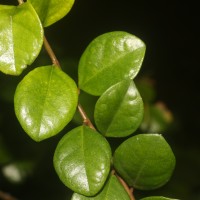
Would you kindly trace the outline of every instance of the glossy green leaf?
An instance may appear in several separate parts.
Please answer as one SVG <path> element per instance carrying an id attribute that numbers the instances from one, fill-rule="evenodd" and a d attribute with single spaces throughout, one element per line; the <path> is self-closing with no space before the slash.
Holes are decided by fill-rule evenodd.
<path id="1" fill-rule="evenodd" d="M 140 200 L 176 200 L 178 199 L 174 199 L 160 196 L 154 196 L 150 197 L 143 198 Z"/>
<path id="2" fill-rule="evenodd" d="M 103 186 L 106 180 L 110 170 L 111 154 L 111 150 L 109 144 L 103 136 L 97 132 L 90 128 L 85 126 L 80 126 L 67 133 L 60 141 L 56 149 L 54 156 L 54 163 L 55 169 L 61 181 L 68 187 L 74 191 L 80 194 L 88 196 L 92 196 L 98 193 Z"/>
<path id="3" fill-rule="evenodd" d="M 52 24 L 58 21 L 68 14 L 68 13 L 71 9 L 73 5 L 75 0 L 28 0 L 33 6 L 37 12 L 41 20 L 44 27 L 50 26 Z"/>
<path id="4" fill-rule="evenodd" d="M 130 200 L 130 199 L 127 193 L 121 184 L 118 180 L 113 174 L 109 179 L 104 187 L 100 193 L 93 197 L 88 197 L 75 193 L 73 195 L 71 199 L 72 200 Z"/>
<path id="5" fill-rule="evenodd" d="M 18 6 L 8 6 L 0 5 L 0 71 L 7 74 L 14 75 L 18 75 L 29 65 L 35 60 L 39 53 L 41 49 L 43 42 L 43 29 L 40 21 L 35 11 L 31 5 L 28 2 Z"/>
<path id="6" fill-rule="evenodd" d="M 145 51 L 145 45 L 140 39 L 133 35 L 126 32 L 116 31 L 103 34 L 98 37 L 91 42 L 81 57 L 78 69 L 79 83 L 79 87 L 86 92 L 97 96 L 102 94 L 106 90 L 113 85 L 123 80 L 128 78 L 132 79 L 136 76 L 139 71 L 144 57 Z"/>
<path id="7" fill-rule="evenodd" d="M 135 188 L 146 190 L 153 189 L 160 187 L 167 183 L 171 176 L 175 166 L 175 158 L 173 153 L 170 147 L 162 135 L 156 134 L 139 134 L 139 135 L 131 137 L 120 145 L 115 152 L 114 157 L 114 166 L 118 172 L 125 180 L 129 185 Z"/>
<path id="8" fill-rule="evenodd" d="M 74 81 L 66 74 L 55 66 L 43 66 L 45 67 L 40 67 L 33 70 L 27 75 L 24 78 L 18 85 L 16 90 L 14 99 L 15 111 L 17 117 L 22 127 L 27 133 L 30 137 L 36 141 L 40 141 L 55 135 L 61 131 L 69 122 L 72 118 L 76 110 L 78 98 L 78 92 L 77 87 Z"/>
<path id="9" fill-rule="evenodd" d="M 139 126 L 142 120 L 143 116 L 143 102 L 138 91 L 134 84 L 132 80 L 126 80 L 121 82 L 120 82 L 111 87 L 104 93 L 102 95 L 98 100 L 96 104 L 95 109 L 94 115 L 96 124 L 100 132 L 104 135 L 110 137 L 124 137 L 129 135 L 133 133 Z"/>

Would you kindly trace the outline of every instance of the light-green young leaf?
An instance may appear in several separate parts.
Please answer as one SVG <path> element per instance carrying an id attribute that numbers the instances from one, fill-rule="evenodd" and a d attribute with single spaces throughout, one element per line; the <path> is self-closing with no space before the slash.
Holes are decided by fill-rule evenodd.
<path id="1" fill-rule="evenodd" d="M 175 157 L 170 147 L 166 141 L 161 135 L 157 134 L 139 134 L 128 139 L 121 144 L 116 150 L 114 154 L 114 166 L 117 171 L 124 179 L 129 185 L 135 188 L 145 190 L 155 189 L 162 186 L 167 183 L 171 176 L 175 166 Z"/>
<path id="2" fill-rule="evenodd" d="M 94 116 L 97 127 L 102 134 L 108 137 L 124 137 L 129 135 L 133 133 L 139 126 L 143 118 L 143 102 L 141 97 L 135 85 L 132 80 L 125 80 L 118 83 L 111 87 L 104 93 L 102 95 L 98 100 L 96 104 L 95 109 Z"/>
<path id="3" fill-rule="evenodd" d="M 79 126 L 66 134 L 60 141 L 57 146 L 54 156 L 54 163 L 55 169 L 61 181 L 68 187 L 74 191 L 80 194 L 88 196 L 92 196 L 96 194 L 100 191 L 104 184 L 106 180 L 110 170 L 111 156 L 111 150 L 109 144 L 105 138 L 100 134 L 94 130 L 88 127 L 84 126 Z"/>
<path id="4" fill-rule="evenodd" d="M 100 95 L 106 90 L 113 85 L 127 78 L 132 79 L 136 76 L 139 71 L 144 57 L 145 51 L 145 45 L 140 39 L 133 35 L 126 32 L 118 31 L 114 31 L 99 36 L 92 41 L 88 46 L 82 55 L 80 61 L 78 69 L 79 83 L 79 87 L 86 92 L 93 95 Z"/>
<path id="5" fill-rule="evenodd" d="M 41 20 L 44 27 L 45 27 L 49 26 L 63 18 L 64 16 L 68 14 L 68 13 L 71 9 L 73 5 L 75 0 L 28 0 L 33 6 L 38 14 Z"/>
<path id="6" fill-rule="evenodd" d="M 23 70 L 35 60 L 39 53 L 41 49 L 43 42 L 43 30 L 42 25 L 39 19 L 37 14 L 32 6 L 28 2 L 18 6 L 8 6 L 0 5 L 0 69 L 3 73 L 13 75 L 17 75 L 21 74 Z"/>
<path id="7" fill-rule="evenodd" d="M 130 200 L 130 199 L 127 193 L 120 182 L 118 180 L 114 175 L 111 175 L 111 176 L 104 187 L 101 191 L 101 192 L 96 195 L 97 196 L 92 197 L 88 197 L 75 193 L 73 195 L 71 199 L 72 200 Z"/>
<path id="8" fill-rule="evenodd" d="M 33 70 L 27 75 L 24 78 L 17 87 L 15 94 L 14 100 L 15 112 L 18 119 L 22 127 L 25 131 L 32 139 L 36 141 L 40 141 L 55 135 L 61 131 L 71 120 L 76 110 L 78 99 L 78 90 L 76 85 L 74 81 L 66 74 L 57 67 L 53 66 L 43 66 L 45 67 L 40 67 Z"/>

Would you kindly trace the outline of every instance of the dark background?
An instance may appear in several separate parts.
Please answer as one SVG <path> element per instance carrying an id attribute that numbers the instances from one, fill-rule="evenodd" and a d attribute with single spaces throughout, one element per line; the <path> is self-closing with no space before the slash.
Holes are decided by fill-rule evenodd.
<path id="1" fill-rule="evenodd" d="M 166 137 L 174 151 L 177 161 L 176 168 L 171 180 L 162 188 L 158 190 L 150 192 L 150 194 L 166 196 L 183 200 L 200 200 L 200 161 L 199 126 L 200 122 L 199 109 L 200 94 L 198 86 L 199 73 L 199 18 L 199 11 L 196 1 L 187 1 L 185 2 L 176 0 L 170 1 L 142 1 L 126 0 L 122 1 L 110 0 L 77 0 L 69 14 L 59 22 L 45 29 L 46 36 L 54 49 L 59 59 L 68 58 L 72 58 L 77 61 L 89 42 L 99 35 L 111 31 L 126 31 L 135 35 L 142 39 L 146 43 L 147 49 L 143 65 L 141 70 L 139 76 L 147 75 L 154 79 L 157 93 L 157 100 L 164 101 L 173 114 L 176 126 Z M 26 157 L 27 153 L 34 157 L 35 153 L 42 150 L 38 167 L 33 177 L 28 179 L 25 183 L 18 185 L 13 185 L 0 180 L 0 189 L 10 192 L 21 200 L 28 200 L 36 199 L 40 200 L 63 199 L 70 199 L 71 193 L 58 179 L 52 166 L 52 156 L 57 141 L 53 142 L 54 138 L 37 145 L 25 136 L 19 136 L 16 138 L 15 134 L 24 134 L 15 120 L 12 102 L 8 103 L 0 99 L 1 105 L 0 110 L 3 123 L 0 132 L 11 147 L 12 151 L 19 150 L 18 157 Z M 0 4 L 6 4 L 7 1 L 0 0 Z M 24 150 L 19 148 L 22 142 Z M 8 136 L 15 140 L 8 141 Z M 0 80 L 6 78 L 2 74 Z M 6 89 L 0 85 L 0 90 Z M 31 145 L 33 150 L 29 150 L 29 145 Z M 10 2 L 16 4 L 16 1 L 9 1 Z M 147 191 L 145 194 L 150 195 Z"/>

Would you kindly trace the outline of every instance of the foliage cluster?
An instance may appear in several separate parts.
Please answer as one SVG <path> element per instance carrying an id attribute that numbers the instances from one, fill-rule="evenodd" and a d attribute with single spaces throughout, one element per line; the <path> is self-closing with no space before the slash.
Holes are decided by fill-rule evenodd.
<path id="1" fill-rule="evenodd" d="M 70 10 L 74 4 L 74 0 L 57 1 L 53 0 L 28 0 L 24 2 L 19 0 L 19 6 L 0 5 L 0 71 L 6 74 L 18 76 L 22 74 L 24 70 L 36 60 L 41 51 L 43 44 L 52 61 L 52 65 L 40 66 L 32 70 L 21 80 L 16 89 L 14 99 L 14 108 L 16 116 L 23 129 L 34 141 L 39 142 L 54 136 L 61 132 L 74 118 L 78 111 L 81 115 L 83 122 L 63 136 L 56 147 L 53 159 L 55 170 L 61 181 L 74 192 L 71 200 L 81 200 L 92 199 L 96 200 L 111 199 L 127 200 L 134 199 L 133 189 L 146 190 L 151 190 L 161 187 L 169 181 L 175 166 L 175 157 L 170 146 L 161 134 L 146 131 L 140 134 L 136 134 L 143 121 L 145 108 L 143 100 L 134 82 L 135 78 L 140 70 L 145 54 L 146 47 L 144 42 L 134 35 L 123 31 L 115 31 L 103 34 L 94 39 L 87 47 L 81 56 L 78 66 L 78 83 L 62 70 L 62 69 L 44 34 L 44 28 L 53 24 L 64 17 Z M 79 97 L 82 92 L 98 97 L 94 107 L 94 123 L 88 118 L 83 107 L 81 106 Z M 109 138 L 126 138 L 113 152 L 109 142 Z M 145 197 L 143 200 L 166 200 L 171 198 L 159 197 Z"/>

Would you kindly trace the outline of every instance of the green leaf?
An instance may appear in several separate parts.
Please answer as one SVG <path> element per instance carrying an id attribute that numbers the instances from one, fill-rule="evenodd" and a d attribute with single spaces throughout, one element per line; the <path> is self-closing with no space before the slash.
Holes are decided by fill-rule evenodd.
<path id="1" fill-rule="evenodd" d="M 44 27 L 45 27 L 49 26 L 63 18 L 64 16 L 68 14 L 68 13 L 71 9 L 73 5 L 75 0 L 28 0 L 33 6 L 38 14 L 41 20 Z"/>
<path id="2" fill-rule="evenodd" d="M 23 79 L 18 85 L 16 90 L 14 99 L 15 111 L 17 117 L 22 127 L 27 133 L 30 137 L 36 141 L 40 141 L 55 135 L 61 131 L 69 122 L 72 118 L 76 110 L 78 98 L 78 92 L 77 87 L 74 81 L 66 74 L 55 66 L 43 66 L 45 67 L 40 67 L 33 70 L 27 75 Z"/>
<path id="3" fill-rule="evenodd" d="M 136 76 L 139 71 L 144 57 L 145 51 L 145 45 L 140 39 L 133 35 L 126 32 L 116 31 L 101 35 L 92 41 L 86 49 L 81 57 L 78 69 L 79 83 L 79 87 L 86 92 L 96 96 L 100 95 L 111 86 L 123 80 L 128 78 L 132 79 Z"/>
<path id="4" fill-rule="evenodd" d="M 124 137 L 129 135 L 133 133 L 139 126 L 142 120 L 143 116 L 143 102 L 138 91 L 134 84 L 132 80 L 126 80 L 121 82 L 120 82 L 111 87 L 104 93 L 102 95 L 98 100 L 96 104 L 95 109 L 94 115 L 96 124 L 99 130 L 104 135 L 110 137 Z"/>
<path id="5" fill-rule="evenodd" d="M 168 198 L 160 196 L 154 196 L 150 197 L 143 198 L 140 200 L 178 200 L 176 199 Z"/>
<path id="6" fill-rule="evenodd" d="M 130 200 L 130 199 L 127 193 L 121 184 L 118 180 L 113 174 L 109 179 L 104 187 L 100 193 L 93 197 L 88 197 L 75 193 L 73 195 L 71 200 Z"/>
<path id="7" fill-rule="evenodd" d="M 111 154 L 111 150 L 109 144 L 106 139 L 97 132 L 89 127 L 84 126 L 80 126 L 67 133 L 60 141 L 56 149 L 54 156 L 54 163 L 55 169 L 62 182 L 68 187 L 74 191 L 81 194 L 88 196 L 92 196 L 98 193 L 103 186 L 106 180 L 110 170 Z"/>
<path id="8" fill-rule="evenodd" d="M 8 6 L 0 5 L 0 71 L 6 74 L 14 75 L 18 75 L 29 65 L 35 60 L 39 53 L 41 49 L 43 42 L 43 29 L 40 21 L 35 11 L 30 3 L 25 3 L 19 6 Z"/>
<path id="9" fill-rule="evenodd" d="M 163 186 L 170 178 L 174 169 L 175 165 L 175 158 L 173 153 L 170 147 L 166 141 L 161 135 L 157 134 L 139 134 L 139 135 L 131 137 L 120 145 L 115 152 L 114 157 L 114 167 L 129 185 L 139 189 L 148 190 L 157 188 Z"/>

